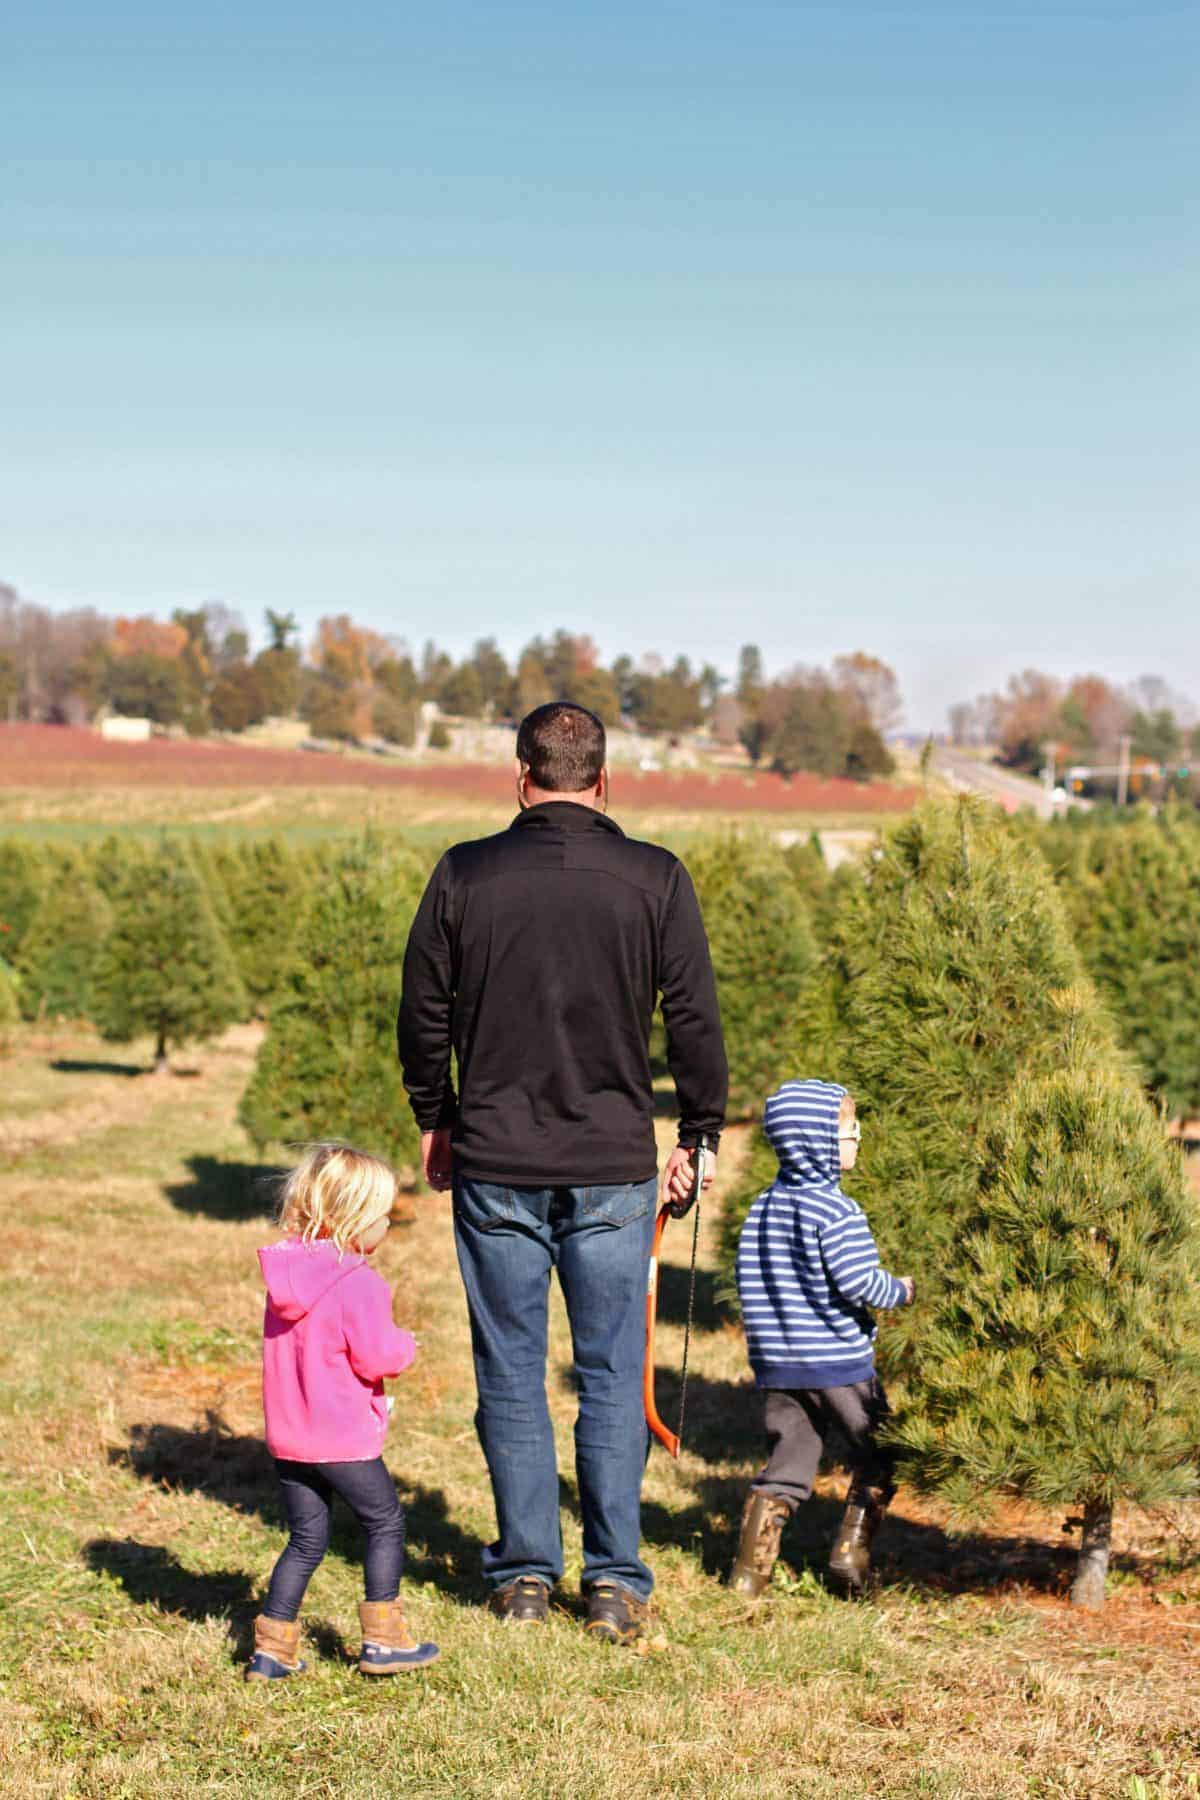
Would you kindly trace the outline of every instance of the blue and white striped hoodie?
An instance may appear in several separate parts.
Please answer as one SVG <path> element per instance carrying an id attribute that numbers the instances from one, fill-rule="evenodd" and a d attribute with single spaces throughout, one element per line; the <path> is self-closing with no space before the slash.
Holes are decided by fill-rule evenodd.
<path id="1" fill-rule="evenodd" d="M 838 1118 L 844 1087 L 817 1080 L 786 1081 L 765 1103 L 763 1126 L 780 1163 L 776 1180 L 753 1204 L 740 1235 L 736 1272 L 750 1359 L 759 1387 L 792 1389 L 840 1387 L 869 1379 L 874 1372 L 874 1323 L 867 1308 L 903 1306 L 908 1296 L 903 1283 L 883 1269 L 863 1208 L 841 1191 Z"/>

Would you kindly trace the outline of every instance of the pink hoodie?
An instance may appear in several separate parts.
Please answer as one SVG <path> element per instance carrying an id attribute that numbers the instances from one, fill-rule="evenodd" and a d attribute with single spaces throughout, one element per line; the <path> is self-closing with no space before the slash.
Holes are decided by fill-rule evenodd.
<path id="1" fill-rule="evenodd" d="M 341 1255 L 329 1239 L 306 1243 L 296 1237 L 258 1250 L 267 1290 L 263 1350 L 263 1394 L 267 1447 L 273 1456 L 290 1461 L 323 1462 L 371 1460 L 381 1453 L 388 1417 L 382 1378 L 396 1376 L 413 1362 L 416 1346 L 411 1333 L 394 1326 L 389 1287 L 360 1254 L 347 1251 Z"/>

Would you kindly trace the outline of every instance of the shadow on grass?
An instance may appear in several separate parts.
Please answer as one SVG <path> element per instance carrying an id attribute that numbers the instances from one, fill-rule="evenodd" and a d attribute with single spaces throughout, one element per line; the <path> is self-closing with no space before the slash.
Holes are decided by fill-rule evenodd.
<path id="1" fill-rule="evenodd" d="M 169 1549 L 128 1539 L 94 1539 L 83 1546 L 83 1558 L 94 1571 L 116 1577 L 135 1604 L 154 1605 L 163 1613 L 202 1623 L 214 1618 L 226 1620 L 233 1659 L 246 1662 L 253 1650 L 253 1621 L 259 1606 L 251 1578 L 242 1570 L 226 1570 L 199 1574 L 184 1567 Z M 323 1660 L 346 1661 L 352 1657 L 337 1630 L 325 1620 L 305 1618 L 305 1640 Z"/>
<path id="2" fill-rule="evenodd" d="M 689 1268 L 660 1262 L 658 1277 L 657 1319 L 661 1323 L 684 1325 L 686 1321 L 691 1280 Z M 692 1328 L 707 1331 L 719 1330 L 729 1323 L 731 1316 L 717 1301 L 718 1274 L 711 1270 L 696 1268 Z M 690 1248 L 690 1227 L 686 1219 L 678 1229 L 687 1231 L 686 1243 Z"/>
<path id="3" fill-rule="evenodd" d="M 101 1060 L 81 1060 L 60 1058 L 52 1060 L 49 1066 L 53 1071 L 66 1074 L 95 1074 L 133 1078 L 151 1073 L 151 1065 Z"/>
<path id="4" fill-rule="evenodd" d="M 283 1548 L 285 1525 L 273 1462 L 261 1438 L 230 1433 L 220 1416 L 209 1411 L 206 1429 L 189 1429 L 162 1423 L 132 1426 L 128 1446 L 109 1450 L 109 1461 L 169 1490 L 202 1493 L 245 1515 L 258 1517 L 280 1530 L 279 1550 Z M 484 1592 L 478 1573 L 481 1543 L 453 1521 L 445 1492 L 396 1479 L 407 1518 L 406 1579 L 430 1584 L 461 1602 L 476 1602 Z M 330 1549 L 350 1563 L 362 1564 L 363 1536 L 353 1516 L 340 1500 L 334 1506 Z"/>
<path id="5" fill-rule="evenodd" d="M 191 1180 L 166 1186 L 165 1193 L 172 1204 L 184 1213 L 199 1214 L 226 1222 L 238 1222 L 268 1215 L 275 1209 L 280 1183 L 287 1171 L 275 1164 L 252 1163 L 200 1154 L 187 1158 Z"/>

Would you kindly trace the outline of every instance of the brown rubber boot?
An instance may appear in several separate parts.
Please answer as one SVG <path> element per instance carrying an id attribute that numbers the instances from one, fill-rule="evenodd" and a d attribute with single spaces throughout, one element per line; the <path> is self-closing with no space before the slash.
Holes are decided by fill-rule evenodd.
<path id="1" fill-rule="evenodd" d="M 389 1675 L 408 1669 L 427 1666 L 439 1656 L 439 1647 L 431 1642 L 417 1642 L 410 1634 L 400 1600 L 379 1602 L 362 1601 L 358 1606 L 363 1640 L 359 1668 L 363 1674 Z"/>
<path id="2" fill-rule="evenodd" d="M 245 1680 L 249 1682 L 268 1681 L 286 1678 L 301 1672 L 306 1666 L 298 1657 L 300 1630 L 300 1621 L 284 1621 L 260 1615 L 254 1621 L 254 1652 L 245 1671 Z"/>
<path id="3" fill-rule="evenodd" d="M 852 1483 L 829 1563 L 829 1573 L 851 1596 L 862 1595 L 870 1566 L 872 1543 L 894 1491 L 890 1487 L 872 1486 L 856 1480 Z"/>
<path id="4" fill-rule="evenodd" d="M 774 1494 L 752 1490 L 747 1497 L 743 1511 L 738 1552 L 728 1579 L 728 1586 L 736 1592 L 757 1598 L 768 1585 L 779 1552 L 782 1530 L 793 1509 L 789 1502 Z"/>

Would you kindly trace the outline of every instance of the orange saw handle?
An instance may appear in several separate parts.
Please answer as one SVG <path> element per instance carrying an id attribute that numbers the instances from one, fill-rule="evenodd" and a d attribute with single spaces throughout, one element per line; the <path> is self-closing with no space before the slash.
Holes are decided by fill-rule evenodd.
<path id="1" fill-rule="evenodd" d="M 681 1440 L 661 1419 L 656 1405 L 654 1346 L 657 1304 L 659 1257 L 662 1237 L 666 1223 L 672 1216 L 670 1203 L 665 1203 L 658 1212 L 650 1257 L 646 1298 L 644 1375 L 643 1392 L 645 1418 L 650 1431 L 660 1442 L 672 1458 L 678 1458 Z"/>

